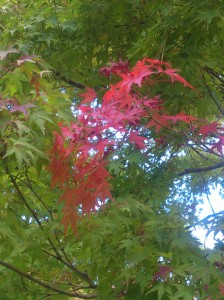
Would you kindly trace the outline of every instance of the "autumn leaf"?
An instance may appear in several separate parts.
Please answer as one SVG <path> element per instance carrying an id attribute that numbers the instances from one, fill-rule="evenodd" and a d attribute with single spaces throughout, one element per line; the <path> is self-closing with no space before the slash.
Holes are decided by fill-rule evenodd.
<path id="1" fill-rule="evenodd" d="M 218 127 L 217 129 L 218 123 L 214 122 L 212 123 L 203 125 L 199 127 L 200 129 L 198 133 L 199 135 L 200 133 L 203 137 L 204 138 L 205 138 L 211 134 L 209 133 L 218 133 Z"/>
<path id="2" fill-rule="evenodd" d="M 182 112 L 174 116 L 169 116 L 165 115 L 161 117 L 167 120 L 171 120 L 175 125 L 176 123 L 176 122 L 180 121 L 184 122 L 188 124 L 193 121 L 195 121 L 198 119 L 192 116 L 188 115 Z"/>
<path id="3" fill-rule="evenodd" d="M 176 69 L 172 69 L 168 68 L 162 71 L 160 72 L 162 72 L 170 77 L 172 82 L 177 81 L 181 83 L 185 86 L 190 87 L 188 88 L 194 89 L 194 87 L 188 83 L 185 79 L 178 74 L 177 75 L 177 71 Z"/>
<path id="4" fill-rule="evenodd" d="M 23 104 L 24 105 L 20 105 L 15 101 L 17 100 L 10 99 L 0 100 L 0 108 L 2 109 L 6 109 L 10 112 L 12 113 L 13 112 L 21 111 L 22 113 L 26 115 L 28 112 L 28 110 L 27 109 L 35 107 L 35 105 L 31 103 Z"/>
<path id="5" fill-rule="evenodd" d="M 137 84 L 140 88 L 142 84 L 142 82 L 146 77 L 155 73 L 154 71 L 150 70 L 148 66 L 146 65 L 145 65 L 144 61 L 139 61 L 136 66 L 136 67 L 133 68 L 130 73 L 126 74 L 122 74 L 119 76 L 121 76 L 123 80 L 117 85 L 119 86 L 117 87 L 124 88 L 126 92 L 129 92 L 134 84 Z"/>
<path id="6" fill-rule="evenodd" d="M 86 88 L 86 92 L 82 94 L 79 95 L 85 99 L 82 102 L 82 104 L 86 103 L 91 102 L 97 98 L 97 96 L 94 90 L 94 89 L 87 87 Z"/>
<path id="7" fill-rule="evenodd" d="M 164 128 L 169 129 L 170 127 L 170 125 L 166 118 L 162 118 L 164 117 L 159 114 L 159 113 L 156 112 L 151 115 L 151 119 L 150 122 L 147 123 L 146 127 L 150 127 L 148 128 L 155 126 L 155 130 L 157 133 L 161 131 L 160 130 Z"/>
<path id="8" fill-rule="evenodd" d="M 129 72 L 129 65 L 128 61 L 123 62 L 121 59 L 116 63 L 117 62 L 112 62 L 109 67 L 106 67 L 100 68 L 99 73 L 104 76 L 108 77 L 114 74 L 114 75 L 118 75 L 124 73 L 126 73 L 125 74 Z"/>
<path id="9" fill-rule="evenodd" d="M 162 141 L 160 132 L 163 128 L 168 132 L 174 128 L 179 121 L 189 124 L 193 122 L 196 127 L 197 122 L 197 118 L 181 112 L 175 115 L 171 115 L 167 114 L 159 95 L 148 98 L 140 93 L 143 84 L 147 85 L 149 83 L 145 79 L 155 74 L 159 75 L 164 73 L 171 77 L 171 80 L 179 81 L 186 85 L 186 82 L 176 74 L 176 70 L 171 68 L 168 63 L 156 60 L 144 59 L 136 63 L 132 69 L 127 71 L 127 63 L 119 62 L 103 69 L 100 72 L 107 76 L 113 73 L 120 76 L 121 80 L 117 83 L 109 86 L 103 97 L 101 105 L 93 108 L 90 103 L 98 97 L 94 89 L 86 87 L 86 92 L 79 95 L 84 99 L 77 108 L 78 113 L 77 118 L 77 122 L 67 126 L 60 125 L 62 134 L 56 133 L 53 149 L 51 152 L 51 162 L 49 167 L 52 173 L 52 186 L 59 184 L 63 193 L 62 198 L 65 202 L 64 211 L 66 214 L 63 219 L 63 223 L 67 229 L 69 222 L 75 229 L 75 220 L 67 220 L 73 216 L 77 221 L 77 217 L 74 213 L 69 213 L 69 209 L 76 210 L 81 206 L 81 211 L 80 216 L 87 214 L 95 210 L 98 205 L 98 201 L 104 202 L 107 199 L 112 199 L 109 182 L 110 176 L 106 168 L 109 162 L 111 154 L 124 144 L 128 142 L 133 143 L 139 149 L 145 149 L 147 139 L 143 135 L 143 130 L 151 127 L 155 127 L 155 139 L 157 147 L 160 145 L 165 146 L 166 142 Z M 118 137 L 119 135 L 125 137 L 124 139 Z M 117 134 L 111 134 L 114 130 Z"/>
<path id="10" fill-rule="evenodd" d="M 142 149 L 146 148 L 145 147 L 145 142 L 143 142 L 147 139 L 145 137 L 139 136 L 137 132 L 131 131 L 129 137 L 130 141 L 134 143 L 135 144 L 137 148 Z"/>

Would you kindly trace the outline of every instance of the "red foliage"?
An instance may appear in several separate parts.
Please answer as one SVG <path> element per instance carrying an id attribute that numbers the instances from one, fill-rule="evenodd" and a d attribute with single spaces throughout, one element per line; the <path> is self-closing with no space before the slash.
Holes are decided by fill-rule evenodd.
<path id="1" fill-rule="evenodd" d="M 124 62 L 121 60 L 120 59 L 118 63 L 114 63 L 114 62 L 108 67 L 104 67 L 100 69 L 100 74 L 104 76 L 108 77 L 112 75 L 117 75 L 121 73 L 127 73 L 129 68 L 129 65 L 127 61 L 125 62 Z"/>
<path id="2" fill-rule="evenodd" d="M 99 71 L 108 77 L 114 74 L 122 79 L 116 84 L 110 86 L 104 95 L 100 107 L 91 102 L 97 98 L 95 91 L 89 88 L 81 95 L 84 99 L 78 109 L 80 113 L 75 123 L 68 127 L 61 125 L 61 134 L 55 133 L 55 139 L 51 155 L 51 162 L 49 167 L 52 173 L 52 186 L 59 185 L 63 192 L 61 199 L 65 202 L 63 211 L 64 215 L 62 222 L 67 230 L 69 223 L 76 232 L 76 222 L 81 215 L 90 213 L 101 203 L 112 197 L 110 191 L 111 187 L 109 183 L 110 175 L 106 169 L 111 155 L 124 143 L 132 143 L 140 150 L 145 148 L 147 140 L 144 136 L 144 130 L 150 127 L 155 135 L 154 140 L 157 145 L 165 146 L 169 133 L 182 123 L 185 127 L 188 126 L 190 132 L 194 127 L 194 134 L 202 134 L 204 138 L 212 132 L 217 131 L 217 124 L 202 124 L 194 117 L 181 112 L 175 115 L 170 115 L 163 106 L 163 102 L 158 95 L 148 99 L 141 91 L 142 85 L 153 84 L 160 81 L 173 82 L 177 81 L 186 86 L 192 88 L 190 84 L 184 79 L 166 62 L 145 58 L 137 63 L 130 71 L 127 63 L 121 61 Z M 213 147 L 220 151 L 224 141 L 222 137 Z"/>
<path id="3" fill-rule="evenodd" d="M 187 115 L 182 112 L 180 113 L 175 116 L 169 116 L 165 115 L 161 117 L 167 120 L 171 120 L 174 124 L 174 125 L 179 121 L 181 121 L 189 124 L 190 123 L 193 121 L 198 120 L 194 117 L 189 115 Z"/>
<path id="4" fill-rule="evenodd" d="M 88 87 L 86 87 L 86 93 L 81 94 L 79 95 L 85 99 L 81 102 L 84 104 L 85 103 L 91 102 L 97 98 L 97 96 L 94 90 Z"/>
<path id="5" fill-rule="evenodd" d="M 200 127 L 199 134 L 202 134 L 203 138 L 205 138 L 211 134 L 209 133 L 218 133 L 218 124 L 215 122 L 212 123 L 203 125 Z"/>

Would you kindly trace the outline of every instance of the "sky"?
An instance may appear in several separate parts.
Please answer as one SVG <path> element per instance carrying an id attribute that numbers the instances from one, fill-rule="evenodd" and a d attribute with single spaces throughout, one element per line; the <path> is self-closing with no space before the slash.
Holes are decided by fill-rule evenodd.
<path id="1" fill-rule="evenodd" d="M 214 212 L 217 213 L 223 210 L 224 210 L 224 191 L 222 194 L 222 190 L 221 186 L 217 186 L 216 190 L 215 188 L 210 190 L 211 194 L 209 196 L 208 194 L 209 200 L 208 202 L 207 196 L 206 196 L 204 196 L 204 203 L 198 205 L 198 215 L 200 219 L 202 219 L 209 215 L 213 214 L 213 213 L 212 209 L 213 207 Z M 197 237 L 198 237 L 200 241 L 204 244 L 206 248 L 213 248 L 215 243 L 215 241 L 213 237 L 213 233 L 210 233 L 207 237 L 206 235 L 207 231 L 197 226 L 194 231 L 193 234 Z M 223 236 L 220 234 L 216 236 L 216 238 L 220 238 Z M 210 200 L 210 202 L 212 206 L 212 208 L 211 207 L 209 203 Z"/>

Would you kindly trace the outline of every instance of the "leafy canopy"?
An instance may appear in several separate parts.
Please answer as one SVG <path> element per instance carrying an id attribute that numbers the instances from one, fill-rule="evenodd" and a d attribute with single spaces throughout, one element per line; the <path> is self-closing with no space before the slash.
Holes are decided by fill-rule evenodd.
<path id="1" fill-rule="evenodd" d="M 209 198 L 209 185 L 223 185 L 223 63 L 223 1 L 145 1 L 128 0 L 118 1 L 97 0 L 67 1 L 3 1 L 1 6 L 0 22 L 1 38 L 0 61 L 0 147 L 1 165 L 0 236 L 1 241 L 0 258 L 0 290 L 5 300 L 15 299 L 19 293 L 21 299 L 144 299 L 198 299 L 221 299 L 223 294 L 223 212 L 215 213 L 200 221 L 195 215 L 195 210 L 205 192 Z M 217 243 L 213 250 L 204 248 L 191 234 L 196 224 L 213 233 Z"/>

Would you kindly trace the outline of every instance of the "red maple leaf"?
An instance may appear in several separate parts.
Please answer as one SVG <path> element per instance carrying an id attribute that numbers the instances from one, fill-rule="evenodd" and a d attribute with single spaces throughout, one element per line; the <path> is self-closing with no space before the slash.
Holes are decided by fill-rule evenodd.
<path id="1" fill-rule="evenodd" d="M 144 100 L 143 104 L 148 107 L 152 109 L 157 109 L 161 108 L 162 101 L 160 99 L 160 95 L 159 97 L 158 95 L 150 99 L 144 99 Z"/>
<path id="2" fill-rule="evenodd" d="M 171 65 L 167 62 L 162 61 L 154 59 L 145 58 L 144 61 L 145 59 L 145 61 L 150 63 L 150 67 L 152 68 L 153 67 L 158 67 L 156 68 L 163 66 L 165 66 L 167 68 L 171 68 Z"/>
<path id="3" fill-rule="evenodd" d="M 69 226 L 70 224 L 72 228 L 76 235 L 77 233 L 77 222 L 79 218 L 79 216 L 77 212 L 77 208 L 75 196 L 76 194 L 76 189 L 69 188 L 67 187 L 64 191 L 64 192 L 60 199 L 60 202 L 65 201 L 65 204 L 62 211 L 63 211 L 63 217 L 61 221 L 62 225 L 64 225 L 64 234 L 66 235 Z"/>
<path id="4" fill-rule="evenodd" d="M 123 62 L 121 59 L 117 62 L 119 63 L 112 62 L 110 66 L 108 67 L 104 67 L 99 70 L 100 74 L 105 76 L 108 77 L 113 74 L 116 75 L 118 75 L 122 73 L 128 73 L 129 71 L 129 65 L 128 61 Z"/>
<path id="5" fill-rule="evenodd" d="M 160 113 L 155 112 L 151 117 L 152 118 L 150 122 L 145 126 L 147 127 L 151 127 L 155 126 L 155 131 L 158 132 L 163 128 L 169 129 L 170 128 L 170 124 L 169 123 L 166 119 L 167 118 L 162 118 L 164 117 L 159 114 Z"/>
<path id="6" fill-rule="evenodd" d="M 97 96 L 94 89 L 87 87 L 86 88 L 86 92 L 82 94 L 79 95 L 85 99 L 82 102 L 82 104 L 86 103 L 91 102 L 97 98 Z"/>
<path id="7" fill-rule="evenodd" d="M 182 112 L 174 116 L 169 116 L 165 115 L 161 117 L 164 118 L 164 119 L 173 121 L 174 124 L 176 124 L 176 122 L 181 121 L 187 123 L 192 123 L 190 122 L 194 121 L 198 119 L 192 116 L 184 114 L 186 113 L 184 113 Z"/>
<path id="8" fill-rule="evenodd" d="M 145 148 L 145 142 L 143 142 L 147 139 L 145 137 L 139 136 L 138 132 L 131 131 L 129 137 L 130 141 L 134 143 L 136 143 L 134 144 L 138 147 L 136 148 L 143 149 Z"/>
<path id="9" fill-rule="evenodd" d="M 168 68 L 164 70 L 162 70 L 160 71 L 166 74 L 170 77 L 172 82 L 177 81 L 184 84 L 184 86 L 186 86 L 192 89 L 194 89 L 194 87 L 188 83 L 185 79 L 175 72 L 177 72 L 177 70 L 175 69 Z"/>
<path id="10" fill-rule="evenodd" d="M 218 127 L 217 129 L 218 124 L 216 122 L 212 122 L 214 123 L 207 124 L 200 126 L 200 130 L 199 130 L 198 134 L 202 134 L 203 138 L 205 138 L 211 133 L 217 133 L 218 131 Z"/>
<path id="11" fill-rule="evenodd" d="M 142 84 L 142 81 L 148 76 L 155 73 L 155 72 L 149 69 L 149 66 L 146 65 L 144 61 L 139 61 L 136 65 L 131 71 L 130 73 L 126 74 L 121 74 L 122 79 L 123 79 L 117 86 L 121 88 L 124 88 L 126 92 L 129 92 L 131 89 L 132 85 L 137 84 L 140 88 Z"/>

